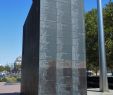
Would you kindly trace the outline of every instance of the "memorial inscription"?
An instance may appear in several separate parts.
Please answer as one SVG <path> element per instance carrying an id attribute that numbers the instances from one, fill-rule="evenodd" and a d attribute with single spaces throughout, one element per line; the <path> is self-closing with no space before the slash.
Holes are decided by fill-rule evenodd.
<path id="1" fill-rule="evenodd" d="M 32 6 L 36 7 L 36 12 L 39 12 L 33 15 L 39 14 L 37 15 L 39 16 L 34 18 L 39 18 L 38 25 L 37 22 L 35 23 L 39 28 L 38 30 L 34 29 L 35 32 L 39 34 L 38 37 L 40 39 L 35 41 L 37 42 L 36 47 L 38 44 L 38 56 L 35 58 L 39 61 L 35 64 L 38 64 L 38 72 L 35 72 L 35 75 L 38 76 L 38 84 L 34 84 L 34 85 L 38 85 L 36 89 L 38 90 L 36 94 L 27 94 L 30 95 L 87 95 L 86 86 L 86 69 L 85 64 L 86 66 L 85 60 L 86 62 L 85 55 L 85 38 L 84 25 L 83 0 L 38 0 L 34 0 L 34 1 Z M 31 28 L 29 32 L 33 32 Z M 41 11 L 37 11 L 38 8 Z M 23 64 L 26 64 L 24 60 Z M 36 1 L 39 3 L 37 5 Z M 29 69 L 26 69 L 26 73 L 27 71 Z M 25 56 L 24 57 L 23 55 L 23 60 L 25 57 Z M 35 52 L 34 50 L 31 52 Z M 27 64 L 31 64 L 33 63 L 29 63 Z M 31 72 L 33 71 L 29 71 L 27 72 Z M 25 93 L 27 90 L 26 91 L 23 90 Z M 25 52 L 24 51 L 24 56 L 25 54 Z M 27 56 L 26 59 L 27 61 Z M 32 58 L 31 61 L 33 60 Z M 23 69 L 25 68 L 24 66 Z"/>

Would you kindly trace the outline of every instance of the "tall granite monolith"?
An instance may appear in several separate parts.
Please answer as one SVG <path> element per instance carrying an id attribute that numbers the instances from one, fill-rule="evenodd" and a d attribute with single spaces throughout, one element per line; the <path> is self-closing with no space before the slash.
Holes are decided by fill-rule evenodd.
<path id="1" fill-rule="evenodd" d="M 24 25 L 23 32 L 23 46 L 22 67 L 22 81 L 21 92 L 25 95 L 87 95 L 86 78 L 86 59 L 85 46 L 84 15 L 83 0 L 33 0 L 33 4 L 32 5 L 29 13 Z"/>

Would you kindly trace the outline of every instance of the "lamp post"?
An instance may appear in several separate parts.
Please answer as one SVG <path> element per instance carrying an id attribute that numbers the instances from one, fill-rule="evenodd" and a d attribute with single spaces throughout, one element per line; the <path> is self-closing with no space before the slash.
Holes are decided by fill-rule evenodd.
<path id="1" fill-rule="evenodd" d="M 107 73 L 106 60 L 105 45 L 104 34 L 103 19 L 102 4 L 102 0 L 97 0 L 98 15 L 98 34 L 99 48 L 99 56 L 100 70 L 100 91 L 104 92 L 108 91 L 108 84 Z"/>

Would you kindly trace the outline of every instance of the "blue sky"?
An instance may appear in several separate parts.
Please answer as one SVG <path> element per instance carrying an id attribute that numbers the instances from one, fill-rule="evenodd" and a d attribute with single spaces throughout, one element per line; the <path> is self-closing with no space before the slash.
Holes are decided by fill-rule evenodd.
<path id="1" fill-rule="evenodd" d="M 23 25 L 29 9 L 31 4 L 31 0 L 0 0 L 0 64 L 6 64 L 13 63 L 16 57 L 21 55 L 22 45 L 22 31 Z"/>
<path id="2" fill-rule="evenodd" d="M 13 63 L 16 57 L 20 56 L 21 55 L 22 47 L 22 36 L 23 28 L 22 30 L 24 22 L 27 15 L 32 2 L 31 1 L 33 0 L 0 0 L 0 64 L 4 65 L 6 64 Z M 96 0 L 84 0 L 85 2 L 85 10 L 88 11 L 92 9 L 92 8 L 96 8 Z M 101 0 L 103 1 L 103 5 L 104 5 L 110 0 Z"/>
<path id="3" fill-rule="evenodd" d="M 84 0 L 84 5 L 86 6 L 84 6 L 86 11 L 93 9 L 91 8 L 96 8 L 97 6 L 97 0 Z M 106 2 L 107 4 L 109 0 L 102 0 L 103 7 L 104 5 L 105 7 Z M 113 0 L 112 0 L 112 1 L 113 1 Z"/>

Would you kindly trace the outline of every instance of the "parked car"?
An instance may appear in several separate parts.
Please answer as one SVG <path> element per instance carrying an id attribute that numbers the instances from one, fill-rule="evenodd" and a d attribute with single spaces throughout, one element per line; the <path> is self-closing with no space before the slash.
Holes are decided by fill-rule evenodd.
<path id="1" fill-rule="evenodd" d="M 87 71 L 87 76 L 92 76 L 93 74 L 93 72 L 91 71 Z"/>
<path id="2" fill-rule="evenodd" d="M 6 74 L 2 72 L 0 74 L 0 78 L 4 78 Z"/>

